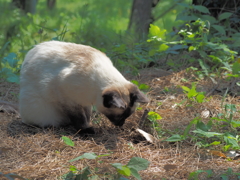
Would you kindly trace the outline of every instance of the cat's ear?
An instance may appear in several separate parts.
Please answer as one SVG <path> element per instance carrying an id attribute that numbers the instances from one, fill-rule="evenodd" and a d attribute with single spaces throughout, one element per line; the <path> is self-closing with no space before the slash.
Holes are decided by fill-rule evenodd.
<path id="1" fill-rule="evenodd" d="M 149 100 L 146 95 L 142 92 L 140 91 L 138 87 L 132 84 L 131 88 L 129 89 L 130 95 L 130 106 L 133 106 L 135 102 L 144 103 L 148 103 L 149 101 Z"/>
<path id="2" fill-rule="evenodd" d="M 119 94 L 117 93 L 119 92 L 113 91 L 108 91 L 106 92 L 102 95 L 103 99 L 103 103 L 104 107 L 109 108 L 114 107 L 124 109 L 126 108 L 126 104 Z"/>

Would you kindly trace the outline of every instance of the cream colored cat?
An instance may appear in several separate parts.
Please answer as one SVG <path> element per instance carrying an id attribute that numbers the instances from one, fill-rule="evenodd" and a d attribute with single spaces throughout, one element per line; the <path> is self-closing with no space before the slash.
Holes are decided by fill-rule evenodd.
<path id="1" fill-rule="evenodd" d="M 29 51 L 26 56 L 22 66 L 20 80 L 20 86 L 19 107 L 22 120 L 24 123 L 37 125 L 42 127 L 49 126 L 59 126 L 72 123 L 77 130 L 81 129 L 85 133 L 94 133 L 93 129 L 89 126 L 91 111 L 91 106 L 95 105 L 99 112 L 103 113 L 115 126 L 122 126 L 126 118 L 130 116 L 135 110 L 137 102 L 144 103 L 148 102 L 147 97 L 133 84 L 125 79 L 122 75 L 113 65 L 110 59 L 103 53 L 98 50 L 88 46 L 71 43 L 55 41 L 50 41 L 39 44 Z"/>

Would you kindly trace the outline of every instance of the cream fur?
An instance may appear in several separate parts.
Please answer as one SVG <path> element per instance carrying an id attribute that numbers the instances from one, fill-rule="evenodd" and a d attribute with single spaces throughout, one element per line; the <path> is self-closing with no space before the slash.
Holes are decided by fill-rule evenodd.
<path id="1" fill-rule="evenodd" d="M 35 124 L 43 127 L 46 126 L 57 126 L 67 124 L 71 121 L 65 117 L 63 112 L 65 108 L 70 108 L 76 105 L 80 105 L 89 108 L 94 104 L 100 112 L 107 111 L 102 102 L 102 92 L 107 88 L 113 87 L 121 90 L 122 92 L 127 91 L 126 86 L 130 84 L 114 66 L 109 58 L 103 53 L 91 47 L 77 44 L 55 41 L 49 41 L 37 45 L 27 53 L 21 69 L 20 86 L 20 91 L 19 104 L 21 117 L 23 122 L 29 124 Z"/>

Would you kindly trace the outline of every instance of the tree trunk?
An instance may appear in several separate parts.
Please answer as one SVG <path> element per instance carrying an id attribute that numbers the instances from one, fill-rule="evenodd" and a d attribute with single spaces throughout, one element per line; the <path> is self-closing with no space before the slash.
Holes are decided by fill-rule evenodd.
<path id="1" fill-rule="evenodd" d="M 56 0 L 47 0 L 47 5 L 48 9 L 52 10 L 56 5 Z"/>
<path id="2" fill-rule="evenodd" d="M 128 30 L 132 33 L 136 35 L 136 38 L 144 38 L 147 36 L 150 24 L 152 21 L 152 17 L 151 13 L 153 0 L 134 0 L 133 2 L 130 19 Z"/>
<path id="3" fill-rule="evenodd" d="M 36 12 L 36 10 L 37 0 L 12 0 L 12 3 L 17 7 L 21 9 L 26 13 L 28 13 L 28 12 L 32 14 L 35 14 Z"/>

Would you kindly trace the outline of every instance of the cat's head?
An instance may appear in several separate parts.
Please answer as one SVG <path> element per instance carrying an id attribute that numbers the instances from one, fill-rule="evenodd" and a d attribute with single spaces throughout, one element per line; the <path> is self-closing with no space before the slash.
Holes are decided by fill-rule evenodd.
<path id="1" fill-rule="evenodd" d="M 121 88 L 112 86 L 111 88 L 107 88 L 103 91 L 102 96 L 102 104 L 103 106 L 100 111 L 116 126 L 122 126 L 125 122 L 125 121 L 136 109 L 138 103 L 148 103 L 149 101 L 145 94 L 140 91 L 137 86 L 131 83 L 130 83 Z"/>

